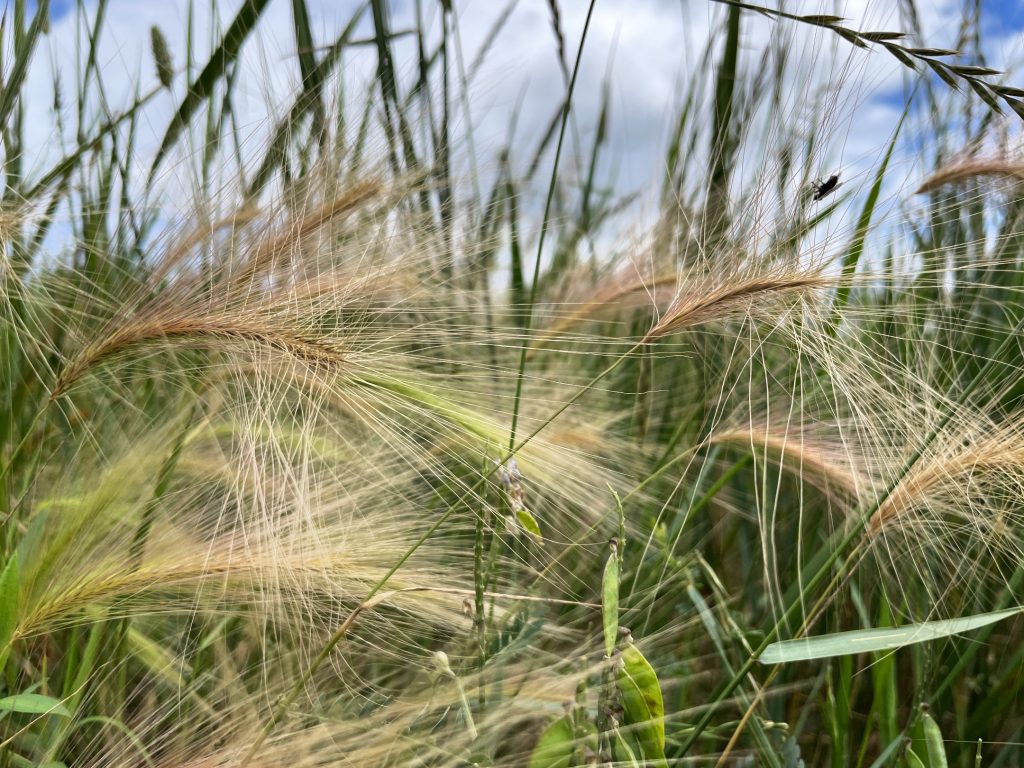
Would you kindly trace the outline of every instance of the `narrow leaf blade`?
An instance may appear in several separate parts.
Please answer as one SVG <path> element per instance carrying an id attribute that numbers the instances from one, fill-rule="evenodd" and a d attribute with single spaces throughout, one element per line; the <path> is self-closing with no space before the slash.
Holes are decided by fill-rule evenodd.
<path id="1" fill-rule="evenodd" d="M 0 699 L 0 711 L 27 714 L 47 714 L 65 717 L 70 717 L 71 713 L 60 700 L 40 694 L 30 693 L 25 693 L 6 697 Z"/>
<path id="2" fill-rule="evenodd" d="M 8 560 L 0 576 L 0 669 L 6 661 L 17 624 L 18 616 L 18 602 L 20 586 L 20 571 L 17 552 L 14 552 Z"/>
<path id="3" fill-rule="evenodd" d="M 811 638 L 794 639 L 773 643 L 766 648 L 759 658 L 762 664 L 776 664 L 835 657 L 869 652 L 888 651 L 927 641 L 949 637 L 983 627 L 1021 613 L 1024 609 L 1014 608 L 1006 610 L 953 619 L 923 622 L 892 628 L 858 630 L 834 633 Z"/>
<path id="4" fill-rule="evenodd" d="M 519 524 L 532 536 L 538 540 L 542 538 L 542 533 L 539 525 L 531 513 L 525 509 L 521 509 L 516 513 Z"/>

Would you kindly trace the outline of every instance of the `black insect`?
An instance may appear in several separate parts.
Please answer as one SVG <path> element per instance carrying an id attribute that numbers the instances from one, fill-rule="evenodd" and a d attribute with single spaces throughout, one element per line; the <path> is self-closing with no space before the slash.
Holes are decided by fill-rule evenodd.
<path id="1" fill-rule="evenodd" d="M 839 173 L 831 175 L 827 180 L 820 182 L 813 182 L 814 191 L 813 200 L 818 201 L 836 190 L 840 186 L 839 181 Z"/>

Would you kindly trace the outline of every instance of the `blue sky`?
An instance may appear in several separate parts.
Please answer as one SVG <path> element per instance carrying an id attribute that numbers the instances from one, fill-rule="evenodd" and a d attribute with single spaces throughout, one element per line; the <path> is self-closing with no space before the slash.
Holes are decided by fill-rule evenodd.
<path id="1" fill-rule="evenodd" d="M 985 20 L 984 28 L 988 31 L 1019 30 L 1024 29 L 1024 3 L 1019 0 L 983 0 L 982 9 Z"/>

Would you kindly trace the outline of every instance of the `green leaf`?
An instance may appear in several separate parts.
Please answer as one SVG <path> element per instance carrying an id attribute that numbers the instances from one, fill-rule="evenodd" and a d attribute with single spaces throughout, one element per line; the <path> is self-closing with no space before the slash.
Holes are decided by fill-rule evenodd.
<path id="1" fill-rule="evenodd" d="M 572 724 L 568 717 L 562 717 L 549 725 L 541 735 L 530 756 L 529 768 L 569 768 L 572 759 L 574 747 L 574 734 Z"/>
<path id="2" fill-rule="evenodd" d="M 846 20 L 842 17 L 833 15 L 827 15 L 814 14 L 810 15 L 799 16 L 799 19 L 810 24 L 828 26 L 840 23 Z"/>
<path id="3" fill-rule="evenodd" d="M 30 714 L 48 714 L 69 717 L 71 713 L 60 700 L 40 694 L 27 693 L 18 694 L 0 699 L 0 711 Z"/>
<path id="4" fill-rule="evenodd" d="M 180 456 L 192 427 L 193 420 L 197 411 L 197 407 L 194 403 L 188 411 L 183 425 L 169 453 L 160 468 L 153 494 L 142 511 L 142 518 L 136 531 L 130 550 L 130 557 L 136 568 L 141 563 L 150 529 L 160 504 L 167 492 Z"/>
<path id="5" fill-rule="evenodd" d="M 662 763 L 665 758 L 664 704 L 656 672 L 638 648 L 630 642 L 622 652 L 621 658 L 622 664 L 618 677 L 620 699 L 624 712 L 624 723 L 631 726 L 630 730 L 637 738 L 645 759 Z"/>
<path id="6" fill-rule="evenodd" d="M 211 94 L 216 83 L 223 75 L 230 64 L 237 59 L 242 45 L 270 0 L 245 0 L 224 36 L 220 45 L 211 55 L 204 68 L 195 81 L 191 83 L 185 97 L 168 126 L 152 164 L 149 175 L 151 181 L 161 162 L 180 137 L 192 116 L 207 97 Z"/>
<path id="7" fill-rule="evenodd" d="M 862 38 L 873 42 L 882 42 L 895 40 L 899 40 L 906 37 L 906 33 L 900 32 L 892 32 L 881 31 L 877 32 L 860 32 Z"/>
<path id="8" fill-rule="evenodd" d="M 525 530 L 533 536 L 538 539 L 542 538 L 541 530 L 535 518 L 525 509 L 519 509 L 516 514 L 519 522 Z"/>
<path id="9" fill-rule="evenodd" d="M 709 173 L 709 206 L 726 210 L 722 202 L 727 199 L 731 171 L 736 164 L 732 161 L 738 147 L 737 134 L 740 128 L 735 117 L 736 99 L 735 95 L 736 85 L 739 80 L 737 72 L 741 35 L 741 8 L 732 5 L 729 10 L 721 59 L 717 68 L 716 87 L 712 120 L 713 129 Z M 716 228 L 724 229 L 727 223 L 724 213 L 717 212 L 712 219 Z"/>
<path id="10" fill-rule="evenodd" d="M 1021 613 L 1024 609 L 1015 608 L 1006 610 L 953 619 L 916 623 L 894 628 L 870 629 L 841 632 L 815 637 L 782 641 L 770 644 L 758 658 L 762 664 L 775 664 L 826 658 L 870 652 L 893 650 L 909 645 L 951 636 L 983 627 Z"/>
<path id="11" fill-rule="evenodd" d="M 960 55 L 958 51 L 950 49 L 934 48 L 909 48 L 909 52 L 915 55 L 922 56 L 955 56 Z"/>
<path id="12" fill-rule="evenodd" d="M 614 544 L 604 567 L 602 587 L 602 614 L 604 641 L 606 655 L 610 657 L 614 649 L 618 633 L 619 619 L 619 583 L 620 569 L 617 549 Z"/>
<path id="13" fill-rule="evenodd" d="M 18 618 L 18 602 L 20 583 L 20 572 L 17 551 L 9 558 L 0 575 L 0 668 L 2 668 L 7 658 Z"/>

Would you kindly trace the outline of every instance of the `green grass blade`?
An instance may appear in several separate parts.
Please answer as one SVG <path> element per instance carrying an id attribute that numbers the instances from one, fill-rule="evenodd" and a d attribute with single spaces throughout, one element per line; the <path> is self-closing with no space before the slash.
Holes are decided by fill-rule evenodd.
<path id="1" fill-rule="evenodd" d="M 536 301 L 540 279 L 543 248 L 550 223 L 551 211 L 557 184 L 559 165 L 572 106 L 572 98 L 580 67 L 584 47 L 596 0 L 591 0 L 584 25 L 571 78 L 568 86 L 566 98 L 561 115 L 561 123 L 552 171 L 547 193 L 527 305 L 521 309 L 525 312 L 523 319 L 523 333 L 512 412 L 510 433 L 508 446 L 510 452 L 515 448 L 517 429 L 522 397 L 522 391 L 529 347 L 533 307 Z"/>
<path id="2" fill-rule="evenodd" d="M 34 18 L 26 34 L 18 37 L 15 44 L 14 53 L 14 61 L 9 74 L 0 91 L 0 126 L 8 126 L 11 114 L 21 95 L 21 90 L 38 40 L 43 33 L 44 26 L 47 22 L 49 15 L 49 0 L 40 0 Z"/>
<path id="3" fill-rule="evenodd" d="M 198 408 L 194 405 L 189 410 L 177 437 L 169 453 L 160 468 L 152 496 L 144 508 L 143 513 L 132 543 L 130 553 L 132 562 L 137 566 L 141 563 L 149 533 L 157 511 L 167 492 L 177 464 L 192 428 Z"/>
<path id="4" fill-rule="evenodd" d="M 311 107 L 313 124 L 311 129 L 312 133 L 318 140 L 323 137 L 326 124 L 326 114 L 321 96 L 323 80 L 323 72 L 317 65 L 313 38 L 308 11 L 305 0 L 292 0 L 293 16 L 297 51 L 302 81 L 302 91 L 310 94 Z"/>
<path id="5" fill-rule="evenodd" d="M 713 229 L 721 230 L 726 224 L 725 210 L 728 199 L 729 173 L 733 165 L 734 133 L 737 129 L 733 121 L 734 93 L 736 84 L 740 35 L 740 7 L 729 6 L 726 28 L 726 37 L 721 60 L 718 67 L 714 107 L 708 206 Z"/>
<path id="6" fill-rule="evenodd" d="M 309 15 L 305 0 L 292 0 L 293 23 L 295 30 L 296 50 L 299 62 L 303 85 L 305 86 L 314 75 L 316 68 L 316 60 L 314 52 L 314 41 L 310 25 Z"/>
<path id="7" fill-rule="evenodd" d="M 20 572 L 16 550 L 10 556 L 3 570 L 0 574 L 0 670 L 5 666 L 18 620 L 18 608 L 20 588 Z"/>
<path id="8" fill-rule="evenodd" d="M 766 647 L 759 657 L 759 661 L 764 664 L 781 664 L 866 653 L 895 650 L 909 645 L 952 636 L 986 626 L 1021 613 L 1024 609 L 1016 608 L 952 619 L 915 623 L 898 627 L 847 631 L 807 638 L 795 639 L 772 643 Z"/>
<path id="9" fill-rule="evenodd" d="M 32 693 L 22 693 L 0 699 L 0 712 L 11 712 L 25 714 L 46 714 L 69 717 L 71 713 L 59 700 L 45 695 Z"/>

